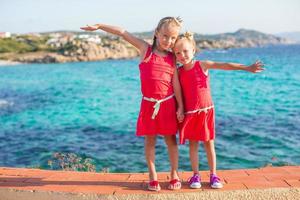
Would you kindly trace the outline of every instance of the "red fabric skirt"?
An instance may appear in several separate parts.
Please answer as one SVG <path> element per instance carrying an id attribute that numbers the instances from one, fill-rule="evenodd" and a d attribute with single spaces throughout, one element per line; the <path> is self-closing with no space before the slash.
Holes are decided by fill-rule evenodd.
<path id="1" fill-rule="evenodd" d="M 207 112 L 203 112 L 190 114 L 185 115 L 185 117 L 184 122 L 179 125 L 180 133 L 179 140 L 180 144 L 184 144 L 186 139 L 188 140 L 201 141 L 207 141 L 215 139 L 215 117 L 214 108 L 207 110 Z"/>
<path id="2" fill-rule="evenodd" d="M 176 115 L 176 106 L 175 97 L 161 103 L 160 106 L 158 113 L 154 119 L 151 118 L 153 113 L 154 109 L 153 107 L 155 103 L 143 99 L 141 103 L 141 107 L 139 115 L 137 122 L 136 133 L 137 136 L 154 135 L 173 135 L 177 133 L 178 129 L 178 125 Z"/>

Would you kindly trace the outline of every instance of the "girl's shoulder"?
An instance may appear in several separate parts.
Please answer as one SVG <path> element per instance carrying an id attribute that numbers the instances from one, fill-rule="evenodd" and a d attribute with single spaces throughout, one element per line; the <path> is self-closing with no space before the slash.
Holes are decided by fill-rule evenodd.
<path id="1" fill-rule="evenodd" d="M 194 64 L 193 68 L 202 68 L 202 64 L 203 66 L 202 61 L 198 60 L 194 60 Z"/>
<path id="2" fill-rule="evenodd" d="M 202 62 L 201 60 L 195 60 L 195 64 L 196 64 L 201 66 Z"/>
<path id="3" fill-rule="evenodd" d="M 147 49 L 146 54 L 150 54 L 152 51 L 152 45 L 150 44 L 149 43 Z"/>
<path id="4" fill-rule="evenodd" d="M 201 71 L 202 71 L 205 76 L 208 76 L 208 69 L 207 69 L 205 61 L 196 60 L 198 61 L 196 61 L 197 67 L 199 67 Z"/>
<path id="5" fill-rule="evenodd" d="M 152 55 L 152 45 L 148 44 L 148 46 L 145 54 L 144 55 L 142 61 L 141 59 L 141 63 L 146 62 L 148 62 L 150 59 Z"/>

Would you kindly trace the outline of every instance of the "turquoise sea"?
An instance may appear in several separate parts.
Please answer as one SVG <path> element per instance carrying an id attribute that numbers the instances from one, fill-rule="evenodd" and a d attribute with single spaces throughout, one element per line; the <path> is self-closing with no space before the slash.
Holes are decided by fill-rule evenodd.
<path id="1" fill-rule="evenodd" d="M 138 59 L 130 60 L 109 60 L 105 61 L 57 64 L 25 64 L 9 66 L 0 66 L 0 166 L 23 167 L 31 167 L 38 166 L 49 170 L 48 162 L 54 152 L 75 153 L 83 157 L 92 158 L 98 170 L 109 168 L 110 172 L 140 172 L 147 171 L 146 164 L 144 158 L 143 137 L 135 137 L 135 127 L 141 99 L 139 80 Z M 212 92 L 216 110 L 216 146 L 218 169 L 228 169 L 261 167 L 270 164 L 277 166 L 284 165 L 300 165 L 300 45 L 277 46 L 223 50 L 203 51 L 198 55 L 198 59 L 208 59 L 218 61 L 251 63 L 258 59 L 262 60 L 266 66 L 266 70 L 258 75 L 239 71 L 210 71 Z M 169 171 L 169 163 L 166 148 L 163 139 L 159 138 L 157 142 L 156 155 L 157 171 Z M 191 170 L 188 155 L 188 145 L 179 146 L 180 154 L 179 170 Z M 202 146 L 199 153 L 201 170 L 208 169 L 205 153 Z"/>

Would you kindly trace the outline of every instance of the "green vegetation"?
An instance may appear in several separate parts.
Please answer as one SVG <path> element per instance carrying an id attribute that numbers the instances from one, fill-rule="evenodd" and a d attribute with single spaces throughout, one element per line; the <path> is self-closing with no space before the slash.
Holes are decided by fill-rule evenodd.
<path id="1" fill-rule="evenodd" d="M 51 160 L 48 161 L 48 165 L 53 169 L 57 170 L 61 169 L 65 171 L 82 171 L 95 172 L 96 170 L 96 168 L 94 164 L 93 165 L 93 160 L 89 158 L 83 158 L 73 153 L 54 153 Z"/>
<path id="2" fill-rule="evenodd" d="M 41 51 L 52 51 L 54 50 L 45 43 L 48 39 L 47 35 L 42 37 L 27 35 L 23 35 L 21 36 L 16 36 L 9 38 L 0 38 L 0 53 L 23 53 Z"/>

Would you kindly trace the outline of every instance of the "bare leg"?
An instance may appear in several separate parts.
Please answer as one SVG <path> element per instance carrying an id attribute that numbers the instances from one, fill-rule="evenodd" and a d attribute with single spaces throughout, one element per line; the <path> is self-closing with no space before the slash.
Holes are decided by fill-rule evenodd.
<path id="1" fill-rule="evenodd" d="M 171 180 L 177 179 L 178 180 L 179 180 L 178 173 L 178 148 L 176 140 L 176 136 L 175 135 L 171 135 L 169 136 L 165 136 L 164 138 L 168 148 L 169 157 L 171 168 L 170 176 Z M 181 183 L 180 182 L 173 185 L 169 187 L 172 187 L 168 189 L 178 189 L 181 187 Z"/>
<path id="2" fill-rule="evenodd" d="M 209 166 L 210 170 L 211 175 L 212 174 L 216 174 L 216 155 L 215 151 L 214 140 L 212 140 L 204 142 L 204 145 L 207 156 Z"/>
<path id="3" fill-rule="evenodd" d="M 149 177 L 150 181 L 157 180 L 157 175 L 155 167 L 155 152 L 156 136 L 145 136 L 145 150 L 144 148 L 145 153 L 145 157 L 147 162 L 149 174 Z"/>
<path id="4" fill-rule="evenodd" d="M 215 151 L 214 140 L 209 140 L 211 141 L 204 142 L 204 146 L 206 151 L 211 176 L 210 177 L 210 184 L 211 188 L 218 189 L 222 188 L 223 186 L 219 177 L 217 176 L 216 171 L 216 155 Z"/>
<path id="5" fill-rule="evenodd" d="M 191 166 L 194 173 L 194 174 L 198 174 L 199 172 L 199 165 L 198 150 L 199 144 L 198 146 L 198 141 L 194 141 L 190 140 L 189 143 L 189 148 L 190 146 L 189 150 Z"/>
<path id="6" fill-rule="evenodd" d="M 176 141 L 176 137 L 175 135 L 171 135 L 169 136 L 165 136 L 164 138 L 167 145 L 169 156 L 171 167 L 171 179 L 179 178 L 178 177 L 178 172 L 177 174 L 178 166 L 178 147 Z"/>

